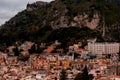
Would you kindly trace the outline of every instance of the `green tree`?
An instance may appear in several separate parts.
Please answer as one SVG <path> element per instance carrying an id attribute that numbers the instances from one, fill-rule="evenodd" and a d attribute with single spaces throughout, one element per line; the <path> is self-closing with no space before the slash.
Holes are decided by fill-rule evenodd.
<path id="1" fill-rule="evenodd" d="M 83 78 L 83 80 L 89 80 L 89 78 L 87 66 L 86 65 L 84 69 L 83 70 L 83 74 L 82 72 Z"/>
<path id="2" fill-rule="evenodd" d="M 91 73 L 89 76 L 89 80 L 93 80 L 94 77 Z"/>
<path id="3" fill-rule="evenodd" d="M 17 47 L 13 49 L 14 55 L 15 56 L 19 56 L 20 52 L 19 53 L 18 47 Z"/>
<path id="4" fill-rule="evenodd" d="M 92 74 L 89 75 L 88 72 L 87 66 L 84 67 L 86 68 L 84 68 L 82 73 L 78 73 L 75 78 L 74 80 L 93 80 L 93 78 L 94 78 Z"/>
<path id="5" fill-rule="evenodd" d="M 83 76 L 82 73 L 78 73 L 75 78 L 74 80 L 83 80 Z"/>
<path id="6" fill-rule="evenodd" d="M 60 76 L 60 80 L 67 80 L 66 75 L 67 77 L 66 70 L 62 69 Z"/>

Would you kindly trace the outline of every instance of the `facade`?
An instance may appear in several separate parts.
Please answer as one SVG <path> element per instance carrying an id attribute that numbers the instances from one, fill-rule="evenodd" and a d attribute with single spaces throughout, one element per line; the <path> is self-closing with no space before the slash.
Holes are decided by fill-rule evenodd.
<path id="1" fill-rule="evenodd" d="M 119 43 L 90 43 L 89 41 L 88 46 L 88 51 L 92 53 L 93 54 L 112 54 L 120 52 L 119 51 Z"/>

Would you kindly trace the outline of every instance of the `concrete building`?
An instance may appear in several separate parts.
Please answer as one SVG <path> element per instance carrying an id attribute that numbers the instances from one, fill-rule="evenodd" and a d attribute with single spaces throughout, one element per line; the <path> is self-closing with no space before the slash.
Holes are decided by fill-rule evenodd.
<path id="1" fill-rule="evenodd" d="M 112 54 L 120 52 L 119 51 L 119 43 L 93 43 L 89 42 L 88 45 L 88 51 L 94 54 Z"/>

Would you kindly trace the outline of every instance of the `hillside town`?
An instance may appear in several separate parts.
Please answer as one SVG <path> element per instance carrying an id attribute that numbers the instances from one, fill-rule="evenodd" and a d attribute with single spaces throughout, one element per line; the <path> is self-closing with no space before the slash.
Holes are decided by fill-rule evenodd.
<path id="1" fill-rule="evenodd" d="M 67 80 L 75 80 L 76 76 L 80 73 L 83 73 L 83 69 L 87 67 L 88 75 L 92 75 L 94 77 L 90 80 L 120 80 L 120 43 L 116 42 L 96 42 L 96 39 L 89 39 L 91 40 L 87 40 L 87 45 L 83 47 L 83 46 L 82 42 L 74 43 L 67 43 L 67 46 L 63 47 L 64 45 L 62 47 L 62 43 L 56 40 L 57 41 L 48 44 L 46 43 L 37 44 L 33 42 L 26 41 L 23 43 L 19 45 L 14 45 L 10 46 L 6 49 L 5 50 L 0 52 L 0 80 L 62 80 L 61 77 L 63 69 L 65 71 L 66 79 Z"/>
<path id="2" fill-rule="evenodd" d="M 0 0 L 0 80 L 120 80 L 120 0 Z"/>

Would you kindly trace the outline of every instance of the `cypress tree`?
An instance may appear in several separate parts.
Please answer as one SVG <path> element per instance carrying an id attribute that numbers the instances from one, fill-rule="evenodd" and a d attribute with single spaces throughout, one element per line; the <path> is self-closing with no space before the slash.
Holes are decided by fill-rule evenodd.
<path id="1" fill-rule="evenodd" d="M 62 69 L 60 76 L 60 80 L 67 80 L 66 75 L 67 77 L 66 70 Z"/>
<path id="2" fill-rule="evenodd" d="M 85 66 L 85 68 L 83 70 L 83 80 L 89 80 L 89 78 L 87 66 Z"/>
<path id="3" fill-rule="evenodd" d="M 86 65 L 85 67 L 82 71 L 84 72 L 82 73 L 78 73 L 75 78 L 74 80 L 93 80 L 93 78 L 94 78 L 92 74 L 88 75 L 88 70 Z"/>

